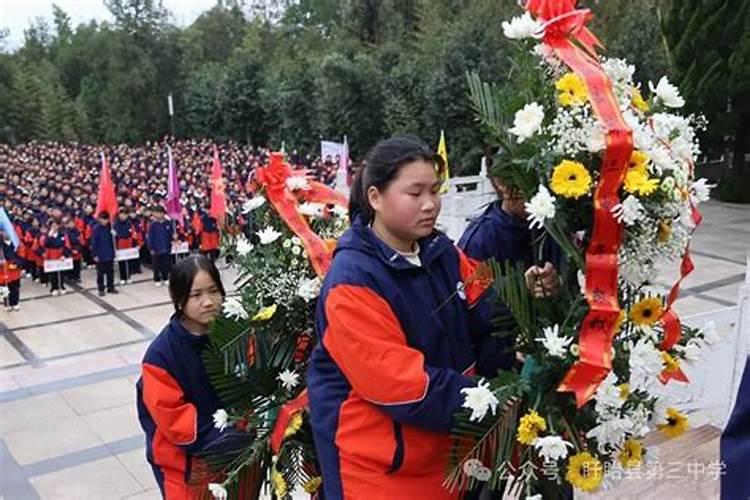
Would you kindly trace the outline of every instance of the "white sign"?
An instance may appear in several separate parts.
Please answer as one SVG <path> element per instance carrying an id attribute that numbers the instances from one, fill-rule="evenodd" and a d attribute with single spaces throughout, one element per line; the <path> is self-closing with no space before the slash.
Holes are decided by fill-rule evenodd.
<path id="1" fill-rule="evenodd" d="M 133 248 L 121 249 L 117 249 L 116 252 L 115 261 L 119 262 L 120 261 L 127 261 L 139 258 L 140 252 L 138 246 Z"/>
<path id="2" fill-rule="evenodd" d="M 173 255 L 177 255 L 182 254 L 189 253 L 189 246 L 187 242 L 174 242 L 172 243 L 171 254 Z"/>
<path id="3" fill-rule="evenodd" d="M 44 269 L 45 273 L 51 273 L 72 270 L 74 266 L 73 258 L 61 258 L 63 259 L 51 260 L 44 260 Z"/>

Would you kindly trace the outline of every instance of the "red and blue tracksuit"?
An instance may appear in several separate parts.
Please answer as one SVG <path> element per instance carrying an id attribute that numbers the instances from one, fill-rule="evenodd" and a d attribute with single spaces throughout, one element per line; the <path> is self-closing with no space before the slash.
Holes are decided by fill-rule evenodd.
<path id="1" fill-rule="evenodd" d="M 720 454 L 721 462 L 726 465 L 725 473 L 721 478 L 721 500 L 743 499 L 750 498 L 750 436 L 750 355 L 746 362 L 737 398 L 730 418 L 722 434 L 720 442 Z"/>
<path id="2" fill-rule="evenodd" d="M 195 454 L 220 441 L 224 434 L 214 427 L 213 413 L 222 406 L 204 367 L 201 354 L 210 341 L 207 335 L 200 336 L 190 333 L 174 315 L 168 324 L 147 349 L 142 362 L 142 374 L 137 384 L 137 400 L 139 420 L 146 435 L 146 457 L 151 466 L 163 496 L 167 500 L 178 500 L 194 498 L 187 484 Z"/>
<path id="3" fill-rule="evenodd" d="M 339 241 L 333 262 L 322 287 L 316 318 L 316 328 L 320 341 L 313 352 L 308 374 L 311 421 L 322 471 L 325 499 L 452 499 L 458 496 L 443 489 L 454 415 L 465 401 L 461 389 L 475 385 L 470 376 L 476 373 L 496 374 L 498 368 L 511 367 L 513 356 L 497 338 L 489 337 L 489 299 L 484 281 L 474 279 L 476 266 L 441 232 L 419 241 L 421 266 L 416 266 L 382 242 L 359 217 Z"/>

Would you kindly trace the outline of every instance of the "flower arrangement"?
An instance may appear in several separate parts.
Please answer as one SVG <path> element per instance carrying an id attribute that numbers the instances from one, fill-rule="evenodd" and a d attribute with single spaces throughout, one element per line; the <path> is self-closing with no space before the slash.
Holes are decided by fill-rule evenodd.
<path id="1" fill-rule="evenodd" d="M 693 269 L 687 246 L 700 218 L 696 205 L 708 199 L 710 187 L 704 179 L 694 180 L 693 165 L 700 152 L 696 133 L 707 125 L 701 116 L 679 114 L 685 102 L 666 76 L 646 90 L 632 79 L 636 69 L 624 60 L 597 56 L 598 41 L 586 27 L 590 12 L 574 9 L 574 1 L 550 2 L 531 0 L 524 14 L 502 25 L 506 37 L 515 40 L 510 63 L 516 85 L 500 88 L 481 81 L 477 75 L 468 75 L 473 106 L 491 141 L 499 147 L 495 174 L 525 196 L 528 222 L 537 245 L 552 237 L 564 254 L 558 268 L 563 285 L 553 297 L 532 298 L 523 279 L 524 270 L 509 263 L 491 263 L 496 275 L 495 288 L 510 313 L 499 321 L 500 335 L 511 336 L 524 365 L 520 373 L 504 372 L 465 393 L 465 410 L 456 415 L 452 468 L 446 480 L 447 488 L 467 489 L 486 482 L 491 489 L 523 492 L 527 497 L 562 498 L 571 487 L 581 492 L 597 491 L 624 470 L 643 466 L 648 456 L 642 438 L 653 429 L 672 439 L 687 429 L 687 417 L 670 404 L 665 383 L 688 382 L 681 366 L 700 359 L 701 351 L 717 340 L 715 332 L 682 326 L 673 309 L 681 280 Z M 666 295 L 652 285 L 655 275 L 667 268 L 680 268 L 680 279 Z"/>

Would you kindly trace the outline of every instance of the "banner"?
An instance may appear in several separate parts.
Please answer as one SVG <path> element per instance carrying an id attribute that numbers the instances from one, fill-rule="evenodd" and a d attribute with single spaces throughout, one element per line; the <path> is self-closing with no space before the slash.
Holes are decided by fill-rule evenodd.
<path id="1" fill-rule="evenodd" d="M 74 263 L 72 258 L 62 258 L 64 259 L 48 260 L 44 260 L 44 273 L 50 273 L 59 272 L 71 270 L 74 268 Z"/>
<path id="2" fill-rule="evenodd" d="M 173 242 L 171 248 L 171 255 L 177 255 L 189 253 L 189 246 L 188 242 Z"/>
<path id="3" fill-rule="evenodd" d="M 137 247 L 133 247 L 135 248 L 119 249 L 116 250 L 115 260 L 116 262 L 133 260 L 134 259 L 138 259 L 140 255 L 140 249 Z"/>

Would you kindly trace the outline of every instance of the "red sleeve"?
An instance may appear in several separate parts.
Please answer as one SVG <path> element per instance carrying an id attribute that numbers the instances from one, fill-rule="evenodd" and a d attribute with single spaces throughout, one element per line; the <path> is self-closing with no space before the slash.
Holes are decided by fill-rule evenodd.
<path id="1" fill-rule="evenodd" d="M 155 423 L 168 440 L 177 445 L 189 445 L 197 439 L 197 430 L 198 416 L 196 407 L 185 400 L 183 391 L 175 379 L 164 369 L 152 364 L 144 363 L 142 368 L 143 388 L 143 401 Z"/>
<path id="2" fill-rule="evenodd" d="M 470 258 L 461 249 L 456 248 L 459 258 L 460 275 L 463 282 L 467 301 L 470 307 L 475 305 L 492 284 L 491 270 L 487 264 Z"/>

